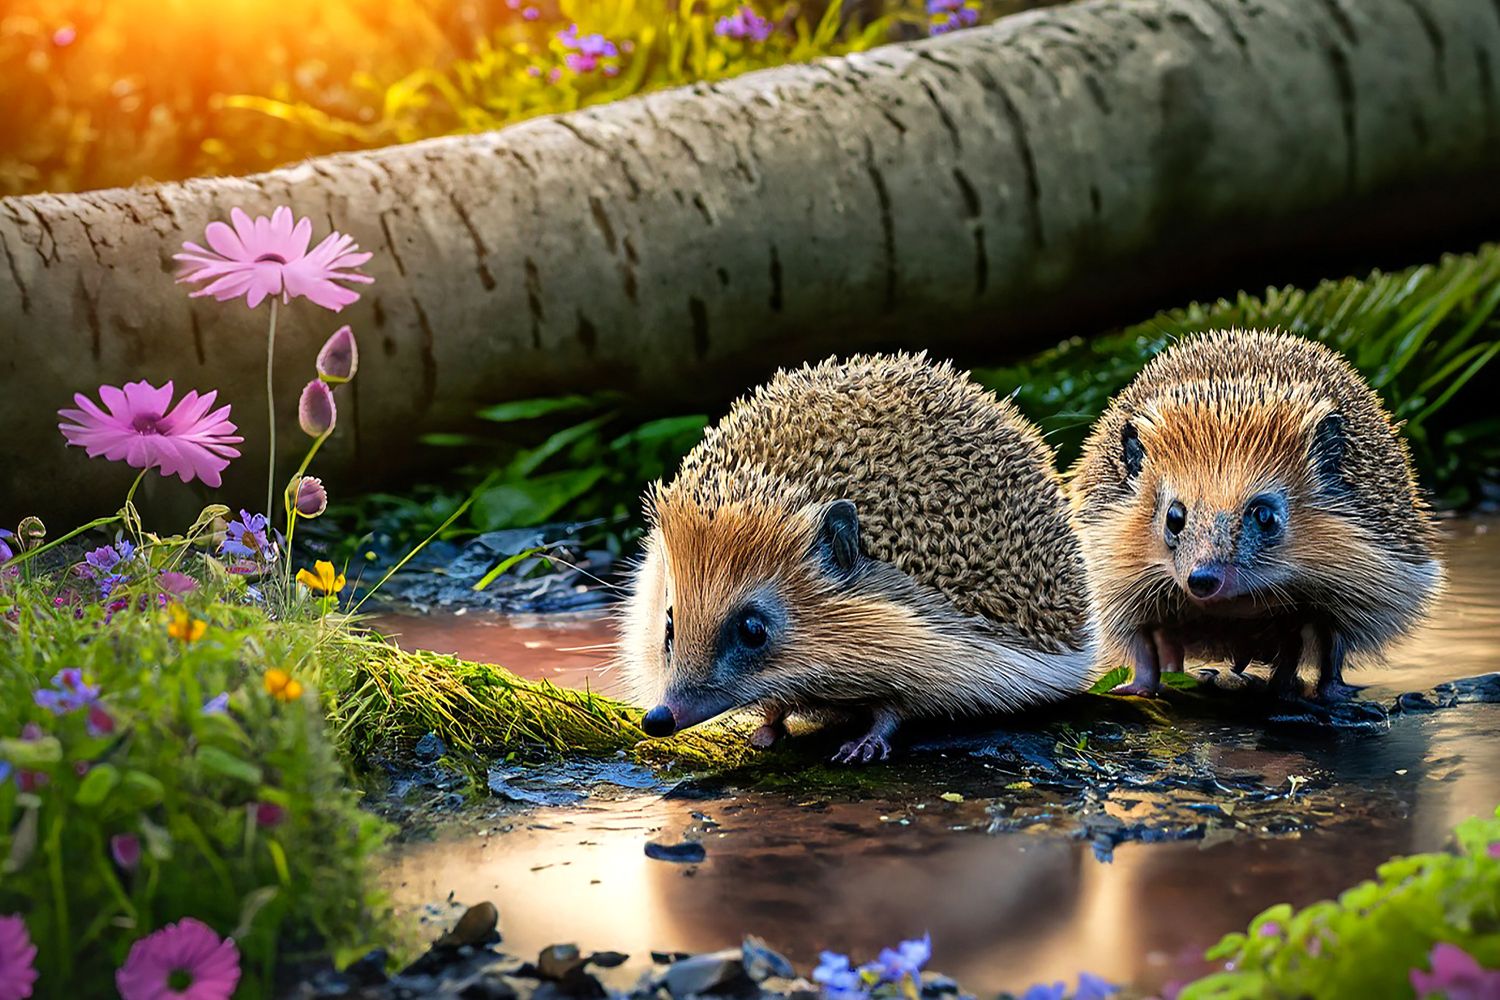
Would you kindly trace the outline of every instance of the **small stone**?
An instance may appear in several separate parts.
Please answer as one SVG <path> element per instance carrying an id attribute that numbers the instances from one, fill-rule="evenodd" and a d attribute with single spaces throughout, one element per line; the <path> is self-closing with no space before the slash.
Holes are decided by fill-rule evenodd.
<path id="1" fill-rule="evenodd" d="M 464 1000 L 515 1000 L 519 993 L 501 976 L 493 974 L 483 974 L 463 986 L 458 992 L 458 996 Z"/>
<path id="2" fill-rule="evenodd" d="M 629 956 L 623 953 L 612 951 L 594 952 L 589 958 L 589 963 L 600 968 L 616 968 L 628 960 Z"/>
<path id="3" fill-rule="evenodd" d="M 677 863 L 695 863 L 705 861 L 706 851 L 701 843 L 690 841 L 684 841 L 674 845 L 670 845 L 651 842 L 646 844 L 645 853 L 648 858 Z"/>
<path id="4" fill-rule="evenodd" d="M 797 974 L 794 968 L 786 958 L 770 948 L 763 939 L 749 934 L 742 943 L 741 958 L 746 973 L 753 982 L 759 983 L 769 978 L 795 979 Z"/>
<path id="5" fill-rule="evenodd" d="M 668 968 L 662 982 L 676 1000 L 699 994 L 730 994 L 756 991 L 754 984 L 746 974 L 740 950 L 725 950 L 693 956 L 675 963 Z"/>
<path id="6" fill-rule="evenodd" d="M 589 959 L 581 955 L 575 944 L 556 944 L 542 950 L 536 964 L 538 976 L 543 979 L 560 980 L 587 964 Z"/>
<path id="7" fill-rule="evenodd" d="M 432 763 L 444 756 L 448 752 L 444 741 L 433 732 L 429 732 L 418 741 L 414 749 L 415 756 L 423 762 Z"/>
<path id="8" fill-rule="evenodd" d="M 435 947 L 448 948 L 457 948 L 465 946 L 478 947 L 500 939 L 496 931 L 498 920 L 498 911 L 492 903 L 485 901 L 468 908 L 454 927 L 435 942 Z"/>

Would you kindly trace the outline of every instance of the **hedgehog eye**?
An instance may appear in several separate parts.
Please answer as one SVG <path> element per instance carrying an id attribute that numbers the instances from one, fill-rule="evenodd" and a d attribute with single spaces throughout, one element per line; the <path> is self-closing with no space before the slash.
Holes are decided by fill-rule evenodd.
<path id="1" fill-rule="evenodd" d="M 1282 517 L 1281 513 L 1274 503 L 1264 498 L 1253 501 L 1248 507 L 1246 516 L 1262 533 L 1273 534 L 1280 530 Z"/>
<path id="2" fill-rule="evenodd" d="M 769 631 L 767 623 L 763 616 L 754 611 L 746 611 L 739 619 L 736 626 L 738 636 L 741 643 L 747 648 L 759 648 L 765 644 L 769 635 Z"/>
<path id="3" fill-rule="evenodd" d="M 674 637 L 672 608 L 669 607 L 666 611 L 666 616 L 664 646 L 669 651 Z"/>
<path id="4" fill-rule="evenodd" d="M 1186 518 L 1186 510 L 1181 501 L 1173 501 L 1169 507 L 1165 517 L 1165 523 L 1164 540 L 1169 547 L 1176 545 L 1179 533 L 1185 528 Z"/>

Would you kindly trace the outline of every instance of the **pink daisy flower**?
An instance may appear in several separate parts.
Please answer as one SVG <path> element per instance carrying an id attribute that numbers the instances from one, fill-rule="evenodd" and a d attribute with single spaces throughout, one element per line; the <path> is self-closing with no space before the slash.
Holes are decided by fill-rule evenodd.
<path id="1" fill-rule="evenodd" d="M 221 939 L 211 928 L 193 918 L 186 918 L 175 924 L 170 924 L 133 944 L 125 964 L 116 972 L 116 984 L 123 1000 L 226 1000 L 233 994 L 240 977 L 239 953 L 232 939 Z"/>
<path id="2" fill-rule="evenodd" d="M 334 231 L 309 251 L 313 223 L 307 217 L 295 221 L 290 209 L 284 206 L 276 208 L 271 216 L 251 218 L 239 208 L 231 210 L 231 226 L 217 220 L 204 229 L 208 249 L 188 240 L 174 257 L 185 264 L 179 282 L 207 282 L 191 293 L 194 297 L 210 295 L 222 302 L 243 296 L 249 308 L 255 308 L 268 297 L 280 295 L 283 303 L 300 296 L 335 312 L 358 300 L 358 294 L 337 282 L 371 283 L 374 279 L 353 269 L 365 264 L 373 255 L 360 251 L 352 238 Z"/>
<path id="3" fill-rule="evenodd" d="M 221 473 L 240 452 L 232 446 L 243 440 L 229 418 L 230 406 L 212 409 L 217 391 L 201 394 L 191 390 L 173 407 L 173 383 L 169 381 L 159 389 L 143 380 L 120 387 L 100 386 L 99 393 L 104 409 L 82 394 L 75 394 L 76 409 L 59 409 L 59 429 L 70 444 L 85 448 L 90 457 L 102 456 L 141 469 L 157 468 L 165 476 L 176 475 L 187 483 L 199 478 L 210 487 L 221 486 Z"/>
<path id="4" fill-rule="evenodd" d="M 39 976 L 34 967 L 37 950 L 32 942 L 22 917 L 18 915 L 0 916 L 0 1000 L 23 1000 L 32 996 L 34 984 Z"/>

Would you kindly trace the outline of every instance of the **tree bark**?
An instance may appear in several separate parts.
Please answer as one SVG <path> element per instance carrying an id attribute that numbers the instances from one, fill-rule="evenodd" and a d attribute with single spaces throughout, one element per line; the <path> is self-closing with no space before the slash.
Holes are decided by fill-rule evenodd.
<path id="1" fill-rule="evenodd" d="M 32 512 L 58 517 L 116 505 L 131 475 L 65 449 L 53 414 L 77 392 L 140 377 L 222 392 L 248 440 L 224 494 L 252 504 L 264 458 L 264 311 L 189 297 L 173 280 L 172 254 L 236 205 L 256 215 L 283 203 L 374 251 L 362 300 L 338 317 L 300 300 L 282 311 L 277 380 L 288 466 L 298 442 L 293 403 L 323 337 L 347 320 L 361 341 L 362 371 L 340 395 L 340 428 L 318 464 L 340 484 L 372 481 L 410 467 L 417 432 L 459 425 L 482 403 L 607 384 L 663 405 L 711 405 L 782 364 L 842 351 L 907 344 L 971 358 L 1015 353 L 1064 328 L 1174 290 L 1207 267 L 1363 229 L 1343 227 L 1398 216 L 1419 231 L 1457 212 L 1491 213 L 1500 151 L 1500 3 L 1470 0 L 1088 0 L 933 39 L 649 95 L 483 134 L 320 158 L 263 175 L 0 201 L 0 525 Z"/>

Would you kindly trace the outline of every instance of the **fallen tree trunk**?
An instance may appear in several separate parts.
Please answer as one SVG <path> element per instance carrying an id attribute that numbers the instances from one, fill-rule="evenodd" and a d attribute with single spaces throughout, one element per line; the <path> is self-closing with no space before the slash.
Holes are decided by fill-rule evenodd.
<path id="1" fill-rule="evenodd" d="M 1177 289 L 1194 269 L 1402 212 L 1420 228 L 1493 192 L 1500 151 L 1500 7 L 1485 0 L 1097 0 L 1025 14 L 945 37 L 633 99 L 485 134 L 322 158 L 259 176 L 0 201 L 1 524 L 33 511 L 58 516 L 117 504 L 129 474 L 65 451 L 52 414 L 76 391 L 139 376 L 222 392 L 248 437 L 232 495 L 250 498 L 263 458 L 263 312 L 188 297 L 171 279 L 171 254 L 235 205 L 257 214 L 283 203 L 375 251 L 363 300 L 337 318 L 301 301 L 284 311 L 277 358 L 288 448 L 297 447 L 292 403 L 324 335 L 347 319 L 360 337 L 364 363 L 319 466 L 347 483 L 388 475 L 408 460 L 416 432 L 456 425 L 484 402 L 606 384 L 670 405 L 720 400 L 778 364 L 847 349 L 911 344 L 968 357 L 1014 353 L 1069 322 Z"/>

